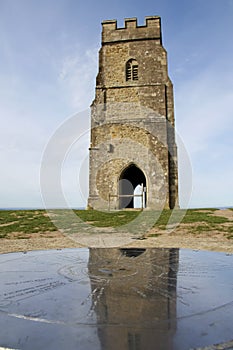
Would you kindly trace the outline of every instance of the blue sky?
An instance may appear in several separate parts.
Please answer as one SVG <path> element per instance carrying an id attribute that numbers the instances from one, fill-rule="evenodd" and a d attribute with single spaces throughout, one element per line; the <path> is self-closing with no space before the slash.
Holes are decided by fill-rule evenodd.
<path id="1" fill-rule="evenodd" d="M 173 0 L 147 1 L 127 0 L 111 1 L 45 0 L 0 0 L 0 107 L 1 125 L 0 134 L 1 184 L 0 207 L 41 207 L 40 182 L 40 168 L 43 151 L 56 129 L 70 117 L 88 108 L 94 97 L 95 78 L 97 73 L 98 51 L 100 47 L 101 21 L 105 19 L 117 19 L 120 27 L 126 17 L 137 17 L 140 25 L 144 24 L 144 16 L 159 15 L 162 19 L 163 44 L 168 52 L 169 75 L 174 84 L 176 125 L 178 133 L 182 139 L 189 155 L 193 172 L 192 183 L 193 189 L 189 207 L 204 207 L 233 206 L 233 163 L 232 158 L 233 140 L 233 46 L 232 42 L 233 30 L 233 0 Z M 71 206 L 85 206 L 86 185 L 85 178 L 82 187 L 83 195 L 73 189 L 77 184 L 79 168 L 87 169 L 87 150 L 90 136 L 86 132 L 81 141 L 82 148 L 79 147 L 68 155 L 64 170 L 63 184 Z M 185 167 L 180 159 L 180 197 L 182 206 L 185 189 Z"/>

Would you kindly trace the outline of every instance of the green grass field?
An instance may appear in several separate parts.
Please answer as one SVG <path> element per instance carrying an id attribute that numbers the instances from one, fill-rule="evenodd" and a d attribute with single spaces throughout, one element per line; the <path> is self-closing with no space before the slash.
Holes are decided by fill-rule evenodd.
<path id="1" fill-rule="evenodd" d="M 57 231 L 56 227 L 50 219 L 48 213 L 44 210 L 2 210 L 0 213 L 0 238 L 9 238 L 17 233 L 21 233 L 18 238 L 22 238 L 22 234 L 26 234 L 41 233 L 48 234 L 53 231 Z M 214 216 L 213 214 L 216 209 L 209 209 L 190 209 L 186 211 L 181 210 L 173 211 L 164 209 L 154 226 L 164 231 L 172 213 L 174 216 L 170 223 L 176 223 L 176 220 L 180 221 L 180 216 L 184 215 L 181 222 L 185 224 L 195 224 L 189 229 L 192 234 L 216 230 L 220 232 L 224 232 L 228 234 L 228 238 L 233 238 L 233 228 L 232 221 L 222 216 Z M 128 223 L 135 219 L 140 213 L 140 211 L 127 211 L 127 210 L 111 212 L 104 212 L 92 210 L 74 210 L 74 213 L 84 222 L 97 227 L 117 227 Z M 63 218 L 67 212 L 62 211 Z M 59 210 L 53 210 L 54 213 L 59 213 Z M 154 213 L 156 216 L 157 212 L 151 212 Z"/>

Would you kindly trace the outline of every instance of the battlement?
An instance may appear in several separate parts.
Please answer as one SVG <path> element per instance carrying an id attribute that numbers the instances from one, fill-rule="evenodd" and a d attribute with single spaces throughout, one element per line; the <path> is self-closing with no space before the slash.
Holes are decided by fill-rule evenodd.
<path id="1" fill-rule="evenodd" d="M 134 18 L 126 18 L 124 21 L 124 27 L 118 28 L 117 25 L 117 20 L 106 20 L 102 22 L 102 44 L 104 44 L 121 41 L 146 40 L 158 40 L 162 43 L 161 28 L 161 20 L 159 16 L 149 16 L 145 18 L 145 25 L 139 26 L 137 24 L 137 18 L 133 17 Z"/>

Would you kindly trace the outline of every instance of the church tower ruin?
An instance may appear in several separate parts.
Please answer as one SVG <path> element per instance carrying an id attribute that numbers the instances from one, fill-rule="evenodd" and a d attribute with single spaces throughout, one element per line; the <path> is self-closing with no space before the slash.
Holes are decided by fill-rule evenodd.
<path id="1" fill-rule="evenodd" d="M 177 153 L 175 138 L 174 104 L 173 99 L 173 86 L 168 74 L 166 49 L 162 46 L 161 19 L 157 16 L 145 18 L 145 25 L 138 27 L 136 18 L 125 19 L 124 28 L 118 28 L 116 20 L 107 20 L 102 23 L 102 46 L 99 53 L 99 70 L 96 81 L 96 95 L 91 107 L 91 138 L 89 163 L 89 192 L 88 207 L 96 209 L 111 209 L 132 208 L 136 207 L 136 200 L 139 201 L 139 207 L 154 209 L 173 208 L 178 205 L 178 186 Z"/>

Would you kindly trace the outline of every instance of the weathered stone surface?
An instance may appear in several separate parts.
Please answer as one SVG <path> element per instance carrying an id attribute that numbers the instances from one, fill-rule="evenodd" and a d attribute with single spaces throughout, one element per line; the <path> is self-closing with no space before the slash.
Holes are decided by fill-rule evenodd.
<path id="1" fill-rule="evenodd" d="M 173 87 L 167 73 L 167 55 L 162 43 L 160 17 L 146 17 L 146 26 L 137 26 L 137 18 L 125 19 L 125 28 L 118 28 L 115 20 L 102 22 L 102 46 L 99 53 L 99 71 L 96 82 L 96 95 L 92 105 L 91 125 L 90 166 L 89 195 L 88 206 L 99 209 L 108 207 L 109 196 L 126 194 L 119 183 L 122 179 L 131 181 L 134 189 L 141 182 L 146 189 L 146 207 L 160 209 L 164 207 L 171 208 L 178 205 L 177 151 L 175 142 L 174 123 Z M 111 207 L 118 208 L 120 202 L 118 197 L 111 197 Z M 131 167 L 132 170 L 126 179 L 125 170 Z M 132 177 L 134 168 L 136 171 L 136 179 Z"/>

